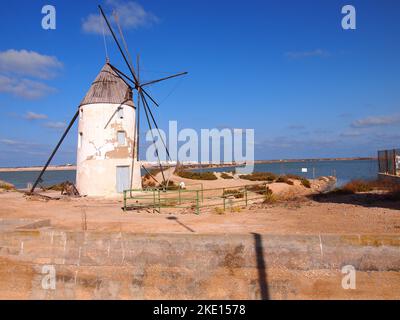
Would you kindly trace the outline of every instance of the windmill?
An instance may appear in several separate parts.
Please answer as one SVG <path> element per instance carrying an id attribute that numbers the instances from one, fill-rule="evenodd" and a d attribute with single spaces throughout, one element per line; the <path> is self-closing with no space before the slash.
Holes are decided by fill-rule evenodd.
<path id="1" fill-rule="evenodd" d="M 138 179 L 137 171 L 140 179 L 139 154 L 139 133 L 141 109 L 143 109 L 146 121 L 151 133 L 164 185 L 166 181 L 155 139 L 153 132 L 153 125 L 159 133 L 159 128 L 151 107 L 159 107 L 158 103 L 147 91 L 148 86 L 170 79 L 188 74 L 183 72 L 147 82 L 142 82 L 140 76 L 140 61 L 138 55 L 136 73 L 116 14 L 115 19 L 124 48 L 123 49 L 114 31 L 101 6 L 98 5 L 100 12 L 129 71 L 130 75 L 126 74 L 110 63 L 108 59 L 71 120 L 32 187 L 30 193 L 34 192 L 38 184 L 42 181 L 42 177 L 74 123 L 80 117 L 79 126 L 85 128 L 83 117 L 87 118 L 91 114 L 85 123 L 94 124 L 89 119 L 97 119 L 111 116 L 102 131 L 98 131 L 99 125 L 90 128 L 85 131 L 93 135 L 93 132 L 99 132 L 105 142 L 109 141 L 107 134 L 111 132 L 108 126 L 116 114 L 123 113 L 127 110 L 127 120 L 120 121 L 118 125 L 126 131 L 122 131 L 127 136 L 118 136 L 116 144 L 128 138 L 129 142 L 124 150 L 129 150 L 129 155 L 124 156 L 123 161 L 119 159 L 119 164 L 123 163 L 125 168 L 126 161 L 131 161 L 132 165 L 127 172 L 122 172 L 124 179 L 129 173 L 130 177 L 129 187 L 132 188 L 133 181 Z M 94 159 L 92 155 L 85 158 L 85 152 L 79 150 L 83 133 L 79 131 L 78 140 L 77 183 L 79 191 L 88 189 L 89 184 L 101 186 L 100 180 L 107 176 L 110 165 L 114 165 L 110 158 Z M 100 142 L 97 146 L 94 138 L 85 145 L 92 145 L 96 155 L 101 155 L 103 147 L 108 147 Z M 163 146 L 169 159 L 172 160 L 165 142 L 159 134 Z M 133 103 L 133 89 L 137 94 L 137 100 L 136 107 Z M 80 168 L 89 168 L 84 174 L 80 174 Z M 99 161 L 94 167 L 92 160 Z M 118 172 L 109 175 L 119 176 Z M 122 115 L 121 119 L 126 117 Z"/>

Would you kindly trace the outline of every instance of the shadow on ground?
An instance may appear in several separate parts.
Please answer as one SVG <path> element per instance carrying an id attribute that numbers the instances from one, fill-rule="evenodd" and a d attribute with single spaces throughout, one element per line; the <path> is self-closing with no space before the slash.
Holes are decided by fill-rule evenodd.
<path id="1" fill-rule="evenodd" d="M 270 299 L 269 295 L 269 291 L 267 281 L 266 266 L 264 257 L 264 253 L 261 234 L 256 233 L 252 233 L 252 234 L 254 238 L 254 244 L 256 256 L 257 264 L 258 276 L 260 292 L 260 296 L 261 300 L 268 300 Z"/>
<path id="2" fill-rule="evenodd" d="M 307 197 L 314 201 L 322 203 L 327 203 L 348 204 L 361 206 L 370 208 L 375 207 L 383 208 L 400 210 L 400 199 L 390 194 L 364 193 L 348 194 L 325 193 L 327 194 L 323 194 L 311 195 Z"/>

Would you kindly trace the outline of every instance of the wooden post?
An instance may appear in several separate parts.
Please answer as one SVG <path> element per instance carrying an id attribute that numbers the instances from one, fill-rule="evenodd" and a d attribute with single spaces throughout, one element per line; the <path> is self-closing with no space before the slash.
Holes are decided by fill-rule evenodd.
<path id="1" fill-rule="evenodd" d="M 245 191 L 245 204 L 247 208 L 248 202 L 247 187 L 248 186 L 243 187 L 246 189 L 244 189 Z"/>

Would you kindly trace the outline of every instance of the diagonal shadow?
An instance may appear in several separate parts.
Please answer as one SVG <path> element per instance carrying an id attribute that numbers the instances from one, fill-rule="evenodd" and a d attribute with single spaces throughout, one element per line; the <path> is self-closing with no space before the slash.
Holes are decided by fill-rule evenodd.
<path id="1" fill-rule="evenodd" d="M 268 300 L 270 299 L 267 281 L 266 266 L 264 258 L 264 254 L 263 250 L 262 239 L 261 235 L 257 233 L 252 233 L 252 234 L 254 238 L 254 244 L 256 255 L 257 266 L 259 283 L 261 299 L 264 300 Z"/>
<path id="2" fill-rule="evenodd" d="M 191 232 L 195 233 L 194 232 L 196 231 L 192 229 L 181 222 L 180 223 L 179 219 L 173 216 L 169 217 L 166 218 L 169 220 L 175 220 L 178 224 L 182 226 Z"/>

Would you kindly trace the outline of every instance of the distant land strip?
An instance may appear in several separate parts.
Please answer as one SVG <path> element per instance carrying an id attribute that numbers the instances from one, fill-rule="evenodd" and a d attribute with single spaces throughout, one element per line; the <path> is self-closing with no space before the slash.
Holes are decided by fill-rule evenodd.
<path id="1" fill-rule="evenodd" d="M 303 162 L 333 161 L 344 161 L 367 160 L 378 160 L 374 157 L 352 157 L 350 158 L 321 158 L 299 159 L 293 159 L 271 160 L 255 160 L 254 163 L 257 164 L 280 163 Z M 0 168 L 0 172 L 13 172 L 36 171 L 40 171 L 44 168 L 41 166 L 31 166 L 29 167 L 4 167 Z M 210 168 L 221 167 L 233 167 L 241 164 L 230 163 L 216 164 L 197 164 L 192 163 L 182 165 L 189 168 L 194 167 Z M 55 171 L 76 170 L 76 165 L 54 165 L 48 167 L 46 171 Z M 144 162 L 143 163 L 145 167 L 152 167 L 153 165 L 148 164 Z"/>

